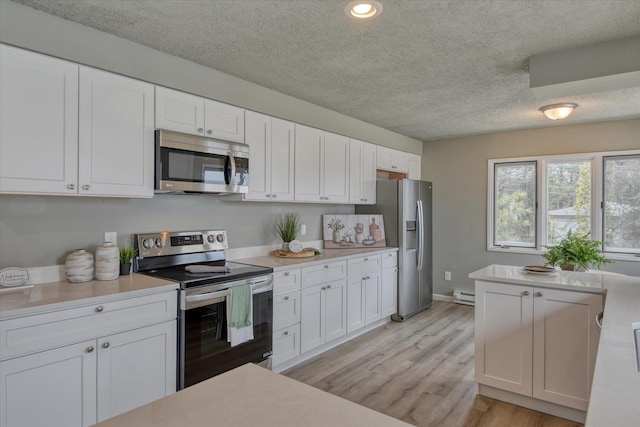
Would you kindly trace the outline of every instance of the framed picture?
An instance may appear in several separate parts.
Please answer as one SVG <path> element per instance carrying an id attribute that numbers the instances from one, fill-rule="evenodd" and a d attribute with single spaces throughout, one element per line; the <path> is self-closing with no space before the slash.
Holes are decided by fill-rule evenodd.
<path id="1" fill-rule="evenodd" d="M 386 247 L 386 240 L 384 226 L 383 215 L 379 214 L 373 215 L 357 215 L 323 215 L 323 247 L 326 249 L 364 248 L 369 247 Z"/>

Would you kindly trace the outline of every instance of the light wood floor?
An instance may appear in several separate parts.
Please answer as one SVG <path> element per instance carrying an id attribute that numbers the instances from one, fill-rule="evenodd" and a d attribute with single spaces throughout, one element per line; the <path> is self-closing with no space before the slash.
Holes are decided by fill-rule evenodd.
<path id="1" fill-rule="evenodd" d="M 487 426 L 576 427 L 580 424 L 488 398 L 476 395 L 476 387 L 473 379 L 474 361 L 473 337 L 474 333 L 474 307 L 435 301 L 431 308 L 402 323 L 391 322 L 285 372 L 290 377 L 333 394 L 418 426 Z"/>

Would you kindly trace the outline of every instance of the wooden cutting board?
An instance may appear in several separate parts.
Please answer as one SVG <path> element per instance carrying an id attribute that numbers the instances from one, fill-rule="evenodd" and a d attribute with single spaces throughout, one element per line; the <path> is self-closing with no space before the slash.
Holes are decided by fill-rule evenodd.
<path id="1" fill-rule="evenodd" d="M 273 253 L 274 256 L 284 258 L 304 258 L 311 257 L 315 256 L 315 250 L 311 249 L 307 249 L 300 252 L 296 252 L 279 250 L 275 250 Z"/>

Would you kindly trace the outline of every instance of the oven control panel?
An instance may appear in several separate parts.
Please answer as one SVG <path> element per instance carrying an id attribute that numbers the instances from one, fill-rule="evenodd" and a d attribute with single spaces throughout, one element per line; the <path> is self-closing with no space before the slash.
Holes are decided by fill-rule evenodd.
<path id="1" fill-rule="evenodd" d="M 228 248 L 226 230 L 210 230 L 208 231 L 172 232 L 163 232 L 139 234 L 135 234 L 135 246 L 138 250 L 138 256 L 142 258 L 167 255 L 177 255 L 211 251 L 224 250 Z"/>

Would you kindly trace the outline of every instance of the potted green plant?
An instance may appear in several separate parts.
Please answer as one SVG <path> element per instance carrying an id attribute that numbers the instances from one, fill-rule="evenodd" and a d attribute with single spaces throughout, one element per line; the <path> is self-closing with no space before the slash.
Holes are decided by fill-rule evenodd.
<path id="1" fill-rule="evenodd" d="M 560 243 L 554 246 L 544 246 L 549 250 L 541 256 L 547 260 L 547 265 L 554 266 L 560 266 L 563 270 L 576 271 L 582 270 L 586 271 L 592 266 L 598 268 L 603 264 L 613 262 L 603 256 L 602 247 L 605 243 L 600 241 L 591 240 L 588 233 L 582 235 L 574 234 L 570 229 L 565 238 L 560 241 Z"/>
<path id="2" fill-rule="evenodd" d="M 124 247 L 119 249 L 120 267 L 120 275 L 129 275 L 131 270 L 131 264 L 132 260 L 136 253 L 136 249 L 129 247 Z"/>
<path id="3" fill-rule="evenodd" d="M 276 225 L 276 232 L 283 242 L 282 246 L 282 250 L 289 251 L 289 242 L 296 239 L 296 237 L 300 229 L 300 218 L 298 214 L 291 212 L 283 213 L 281 218 Z"/>

